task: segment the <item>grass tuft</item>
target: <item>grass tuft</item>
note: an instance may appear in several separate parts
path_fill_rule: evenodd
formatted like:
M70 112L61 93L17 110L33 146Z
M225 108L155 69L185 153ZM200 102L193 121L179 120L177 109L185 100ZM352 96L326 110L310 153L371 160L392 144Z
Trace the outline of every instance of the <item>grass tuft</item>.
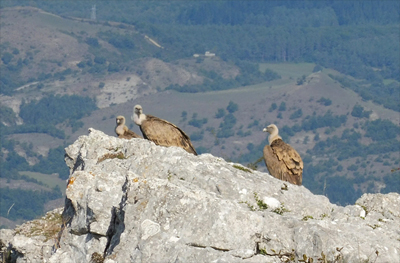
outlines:
M239 165L233 165L234 168L247 172L251 173L253 172L249 169L243 167Z
M98 164L104 161L104 160L111 159L116 159L114 158L121 159L126 159L125 155L121 152L117 152L119 153L108 153L103 156L102 157L98 159L97 164Z

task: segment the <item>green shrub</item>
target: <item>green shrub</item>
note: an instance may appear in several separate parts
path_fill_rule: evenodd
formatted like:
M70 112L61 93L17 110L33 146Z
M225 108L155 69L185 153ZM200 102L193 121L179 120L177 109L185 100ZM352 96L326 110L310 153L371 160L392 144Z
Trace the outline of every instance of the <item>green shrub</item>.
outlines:
M93 47L100 47L100 45L97 38L88 37L85 42L89 45Z
M6 63L6 65L10 63L14 56L10 53L8 52L4 52L1 58L1 60L2 60L5 65Z
M391 139L395 139L398 134L400 134L400 129L399 127L388 120L387 120L378 119L374 121L370 121L366 122L365 126L366 132L365 136L371 138L375 141L381 141Z
M223 108L219 108L216 114L215 113L215 118L221 118L225 116L225 114L226 114L224 109Z
M291 119L295 119L299 118L303 115L302 110L303 109L299 109L297 110L291 114L289 118Z
M279 105L278 111L286 111L286 103L285 102L281 102L280 107Z
M360 105L356 104L353 108L351 114L353 117L362 118L369 118L369 117L372 112L373 111L364 111L364 108Z
M274 111L277 107L277 105L274 101L274 103L272 103L268 111L270 112Z
M193 141L201 141L203 139L204 135L204 131L200 131L202 132L195 132L190 135L190 139Z
M226 107L228 108L226 108L229 113L233 113L237 111L239 108L238 104L234 103L235 102L230 101L228 106Z
M316 101L322 105L327 106L328 106L332 104L332 101L331 100L327 98L322 97L318 100Z

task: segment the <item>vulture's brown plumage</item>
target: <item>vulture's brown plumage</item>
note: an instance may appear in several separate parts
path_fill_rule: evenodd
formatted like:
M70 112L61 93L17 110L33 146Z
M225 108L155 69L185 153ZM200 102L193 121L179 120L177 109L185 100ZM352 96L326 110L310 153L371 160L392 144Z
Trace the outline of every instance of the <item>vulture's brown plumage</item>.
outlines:
M141 106L137 104L134 108L133 113L132 120L139 126L144 138L149 140L153 142L157 145L164 146L175 146L180 147L192 154L197 155L197 153L194 148L188 135L175 125L167 121L151 115L144 114Z
M301 185L302 183L303 162L300 156L297 151L288 144L286 144L278 134L278 129L276 125L272 124L262 130L269 133L269 145L264 146L263 154L266 165L270 174L276 178L285 181L292 183L292 184Z
M117 123L115 130L116 133L119 138L129 139L136 138L142 138L141 136L130 130L128 128L125 124L125 117L123 116L120 116L116 117L116 125Z

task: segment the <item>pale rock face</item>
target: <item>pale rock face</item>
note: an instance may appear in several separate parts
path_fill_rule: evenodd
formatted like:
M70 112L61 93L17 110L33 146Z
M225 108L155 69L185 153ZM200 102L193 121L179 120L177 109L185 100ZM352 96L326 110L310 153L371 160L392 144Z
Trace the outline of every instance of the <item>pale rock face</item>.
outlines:
M303 186L287 185L265 173L243 169L238 169L239 165L227 162L221 158L206 154L195 156L177 147L162 147L143 139L124 140L108 136L100 131L89 129L89 135L81 137L66 149L66 161L71 173L66 192L66 200L63 217L67 223L65 229L60 233L59 248L42 256L44 262L89 262L96 256L104 257L104 263L127 262L286 262L303 259L304 254L315 262L324 255L327 262L337 260L348 262L399 262L400 246L400 195L395 193L387 194L364 194L355 205L343 207L331 204L326 197L313 194ZM24 240L25 248L12 230L2 230L1 242L19 253L18 262L36 262L28 252L29 240Z

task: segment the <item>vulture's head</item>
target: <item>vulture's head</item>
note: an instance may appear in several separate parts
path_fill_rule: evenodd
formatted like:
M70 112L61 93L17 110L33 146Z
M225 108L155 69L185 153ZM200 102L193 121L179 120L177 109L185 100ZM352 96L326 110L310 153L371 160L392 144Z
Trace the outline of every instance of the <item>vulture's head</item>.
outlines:
M117 125L121 125L125 124L125 117L123 116L118 116L117 115L116 120Z
M143 110L141 105L135 105L134 108L134 114L137 114L135 115L140 116L141 113L142 115Z
M264 131L262 132L268 132L270 134L268 138L269 143L271 144L274 140L278 139L282 139L281 138L278 134L278 131L279 133L277 126L275 124L271 124L262 130Z
M271 124L262 130L264 131L262 132L267 132L271 134L275 134L274 133L278 134L278 129L276 125L275 124Z

